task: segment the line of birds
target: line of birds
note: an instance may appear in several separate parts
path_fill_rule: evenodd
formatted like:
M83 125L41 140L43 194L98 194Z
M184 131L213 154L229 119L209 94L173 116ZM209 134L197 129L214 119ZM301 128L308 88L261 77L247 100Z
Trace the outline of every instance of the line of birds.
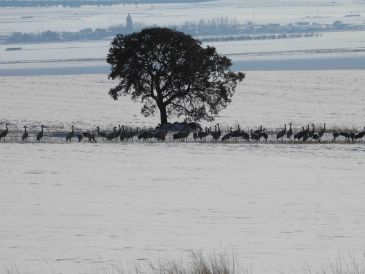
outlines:
M102 138L105 141L117 141L115 140L126 141L131 140L135 137L138 137L138 140L143 140L145 141L154 138L159 141L165 141L168 133L168 130L162 127L158 127L154 129L139 131L139 126L135 131L133 130L127 131L125 127L123 126L114 127L113 132L106 132L100 131L99 125L97 128L96 135L92 132L84 131L80 133L76 133L73 124L70 131L65 136L66 142L71 142L72 138L77 138L80 143L86 137L90 143L97 143L96 136ZM212 132L211 128L206 127L204 131L201 129L197 132L193 132L193 139L195 140L206 141L207 137L211 135L215 142L221 141L224 142L231 139L237 141L241 138L248 141L250 140L257 141L264 139L267 143L269 136L268 131L261 125L259 129L246 132L238 125L236 131L231 127L226 134L222 136L222 132L218 123ZM310 139L314 141L322 142L321 140L326 131L326 124L318 131L315 130L314 124L304 127L299 131L294 134L292 127L292 123L289 123L289 129L287 129L287 125L285 124L283 129L278 132L275 139L283 141L285 137L289 140L296 140L304 142ZM333 137L332 142L336 141L337 138L341 136L345 137L345 140L354 142L355 140L362 139L365 135L365 127L364 130L359 133L342 131L338 132L336 131L332 133ZM172 134L173 140L187 141L188 138L191 132L190 127ZM36 135L36 141L40 142L44 136L44 130L45 126L41 124L41 129ZM0 134L0 140L5 139L9 131L9 123L6 123L5 128ZM24 126L24 131L21 139L25 143L29 136L27 129L27 126Z
M65 136L66 142L71 142L72 138L77 138L80 143L86 137L90 143L97 143L96 136L101 138L105 141L111 141L115 140L120 139L120 141L130 140L137 136L139 140L147 140L153 138L161 141L165 141L168 131L162 128L157 128L152 131L151 130L145 131L140 132L138 126L136 131L126 131L125 127L119 125L118 131L116 126L112 132L106 132L100 131L100 127L98 125L96 135L92 132L84 131L80 133L76 133L73 124L71 127L71 132L68 132ZM41 129L36 135L36 141L40 142L45 135L44 130L45 126L41 124ZM5 123L5 129L0 134L0 142L2 138L4 141L8 134L9 130L9 123ZM27 130L27 126L23 126L24 130L23 134L21 138L23 142L26 142L29 136L29 134Z
M277 133L276 138L278 140L282 140L283 142L285 136L288 140L292 140L292 139L304 142L310 139L314 141L322 142L321 140L326 131L326 124L324 123L323 127L318 131L315 130L315 126L313 123L311 130L308 123L307 128L303 127L301 128L303 129L294 134L292 127L292 123L289 123L289 129L287 129L287 125L285 124L283 129ZM238 129L233 132L231 127L229 132L222 137L222 141L224 141L233 138L242 138L246 140L252 139L250 140L258 141L263 138L267 142L269 135L266 129L264 129L260 125L260 129L253 131L251 129L250 134L240 129L240 127L238 124ZM362 140L365 135L365 127L364 130L358 133L341 131L339 132L332 132L333 136L332 143L340 136L344 136L346 141L354 141L358 139Z

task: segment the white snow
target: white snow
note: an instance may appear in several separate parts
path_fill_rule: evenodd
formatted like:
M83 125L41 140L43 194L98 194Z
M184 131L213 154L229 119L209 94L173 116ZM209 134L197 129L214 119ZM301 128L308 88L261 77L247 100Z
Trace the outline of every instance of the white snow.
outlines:
M139 260L166 258L187 258L191 249L209 252L226 250L236 252L241 266L251 266L254 273L268 273L301 270L305 261L315 268L339 255L360 254L364 251L365 223L365 208L363 200L365 188L364 171L365 163L363 157L365 148L363 144L345 145L217 144L145 144L129 143L125 144L27 144L0 144L1 157L0 202L0 261L3 266L16 265L23 273L88 273L92 269L113 265L124 265Z
M336 1L328 0L306 1L301 0L277 1L269 0L261 1L253 0L249 1L235 0L220 0L211 2L180 4L159 4L151 5L147 4L107 6L84 6L80 8L47 7L39 8L1 8L0 13L1 24L0 33L21 32L39 32L49 30L58 30L77 31L84 28L100 28L125 23L126 16L130 13L134 20L148 24L158 24L162 25L180 23L187 21L206 19L217 17L226 17L237 20L242 23L252 21L259 23L291 23L304 20L309 22L324 23L331 23L338 20L348 23L363 23L365 14L365 5L363 1L347 0ZM344 17L352 13L361 14L357 17Z
M318 268L340 255L365 253L365 178L364 143L348 144L282 144L144 143L130 142L110 144L45 144L0 143L0 269L17 268L20 273L88 273L97 268L165 258L186 258L192 249L210 252L233 251L238 255L240 265L251 267L254 273L296 273L305 263ZM240 124L243 129L255 127L278 128L292 121L296 129L311 123L352 128L364 128L365 102L365 70L334 70L342 67L334 63L342 58L356 67L365 59L364 32L325 33L321 38L213 43L220 53L229 55L235 62L262 62L258 69L266 69L272 60L285 63L301 60L322 64L333 70L279 71L247 71L247 80L239 85L231 103L217 119L223 128ZM141 105L130 101L129 96L114 102L106 93L115 84L107 79L107 74L91 74L107 68L105 60L110 40L91 42L55 43L11 45L22 47L21 51L4 51L10 45L0 45L0 75L14 74L19 76L0 77L0 131L10 121L10 136L20 136L24 125L29 125L31 133L38 130L41 123L47 126L46 133L59 126L70 128L73 123L77 129L94 129L98 125L107 130L118 124L137 127L156 126L159 117L142 118L140 112ZM269 23L292 23L301 20L320 23L331 23L336 20L360 24L364 22L365 2L356 0L318 0L314 1L280 0L219 0L197 4L131 5L107 7L86 6L81 8L8 8L0 10L0 35L15 31L28 32L51 30L76 31L85 27L97 28L123 23L128 12L136 22L167 24L217 17L226 17L244 22ZM28 76L33 73L41 75L53 70L58 76ZM360 13L359 17L344 17L352 13ZM304 66L300 69L310 69L312 64Z
M345 68L356 69L360 68L364 69L365 51L365 31L347 31L345 32L325 32L322 37L312 38L284 39L272 40L212 42L206 44L216 47L218 52L227 56L232 59L236 69L243 70L268 70L271 61L276 63L275 68L284 70L293 69L318 69L318 66L322 66L326 69L341 69L345 63ZM9 45L0 45L1 56L0 61L0 75L8 75L47 74L52 71L56 74L79 74L80 70L71 70L78 67L85 73L103 72L108 73L109 67L105 60L110 46L110 40L58 43L26 44L16 44L11 47L21 47L23 50L11 51L6 51ZM298 66L289 63L298 60ZM252 67L252 63L256 65Z
M237 253L240 265L254 269L252 273L267 273L302 270L303 262L318 267L341 254L345 256L364 252L365 222L365 209L362 196L365 190L364 169L364 143L303 145L299 144L262 144L141 143L109 144L0 144L0 260L5 269L15 265L23 273L89 273L94 268L122 265L167 257L187 258L192 250L202 250L207 253L227 250ZM297 127L310 122L347 126L363 126L365 99L362 89L365 80L363 71L341 71L253 72L248 74L244 85L240 85L231 105L224 111L218 121L232 125L239 122L243 128L261 125L268 127L279 127L285 122L293 121ZM138 105L124 98L117 102L108 97L107 90L112 84L102 75L73 76L9 77L0 78L0 108L2 112L2 122L11 121L10 134L20 134L23 123L38 126L41 122L51 127L63 123L68 127L73 123L80 128L121 124L140 126L157 124L157 118L140 118Z
M282 127L284 123L293 122L297 128L310 122L318 124L325 123L329 126L364 127L365 96L362 88L365 84L365 75L362 70L342 70L338 71L288 71L266 72L248 72L246 80L238 86L231 104L221 113L217 121L223 125L228 124L232 126L239 122L243 127L253 127L262 124L268 128ZM1 122L9 121L15 124L13 130L22 130L23 124L44 125L52 126L64 124L69 127L71 123L84 128L89 128L97 126L108 126L121 124L139 126L154 126L159 122L159 117L143 118L140 113L141 105L131 101L129 97L121 97L118 101L114 101L108 94L109 89L117 83L108 80L106 75L100 74L90 75L14 77L0 77L0 96Z

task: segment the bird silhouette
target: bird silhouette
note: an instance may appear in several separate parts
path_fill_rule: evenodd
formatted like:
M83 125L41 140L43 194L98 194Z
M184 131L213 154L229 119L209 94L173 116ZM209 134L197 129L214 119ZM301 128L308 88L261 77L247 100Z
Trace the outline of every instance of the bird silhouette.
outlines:
M280 131L277 135L277 140L281 138L282 138L283 141L283 138L286 132L286 123L284 126L284 129Z
M22 141L25 142L29 135L27 131L27 127L25 125L24 128L24 132L22 136Z
M39 132L38 133L36 137L36 139L39 143L41 141L44 135L44 125L41 125L41 131Z
M8 131L8 127L9 123L6 123L5 125L6 129L0 133L0 141L3 137L4 139L4 141L5 143L5 139L7 135L9 130Z
M71 132L69 132L66 136L66 141L69 141L69 143L74 136L75 136L74 127L72 124L72 128ZM81 141L79 138L79 143Z
M221 135L221 132L219 124L218 123L215 127L215 131L214 132L210 132L210 133L212 136L214 141L217 142L219 139Z
M292 123L289 124L290 127L286 135L288 139L291 139L291 137L293 133L292 127Z

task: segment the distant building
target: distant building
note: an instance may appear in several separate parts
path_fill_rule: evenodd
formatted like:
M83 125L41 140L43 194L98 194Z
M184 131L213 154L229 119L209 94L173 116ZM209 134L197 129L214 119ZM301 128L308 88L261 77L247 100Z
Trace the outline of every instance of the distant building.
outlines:
M133 32L134 28L133 22L132 18L130 14L129 13L126 19L126 28L127 32Z

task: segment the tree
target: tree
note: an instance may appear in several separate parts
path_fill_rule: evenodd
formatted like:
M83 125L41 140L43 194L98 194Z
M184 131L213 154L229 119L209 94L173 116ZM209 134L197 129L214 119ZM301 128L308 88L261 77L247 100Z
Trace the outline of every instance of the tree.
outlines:
M224 56L220 56L213 47L203 47L199 41L181 32L165 28L148 28L139 32L126 35L117 35L113 40L106 60L111 66L110 79L116 79L120 80L119 84L108 92L116 101L120 95L131 95L132 101L140 99L143 104L141 112L145 116L153 115L158 108L160 112L161 125L167 124L167 116L174 115L178 117L183 115L189 120L198 121L202 120L212 121L230 102L238 83L246 76L242 73L235 73L230 70L232 63L230 59Z

